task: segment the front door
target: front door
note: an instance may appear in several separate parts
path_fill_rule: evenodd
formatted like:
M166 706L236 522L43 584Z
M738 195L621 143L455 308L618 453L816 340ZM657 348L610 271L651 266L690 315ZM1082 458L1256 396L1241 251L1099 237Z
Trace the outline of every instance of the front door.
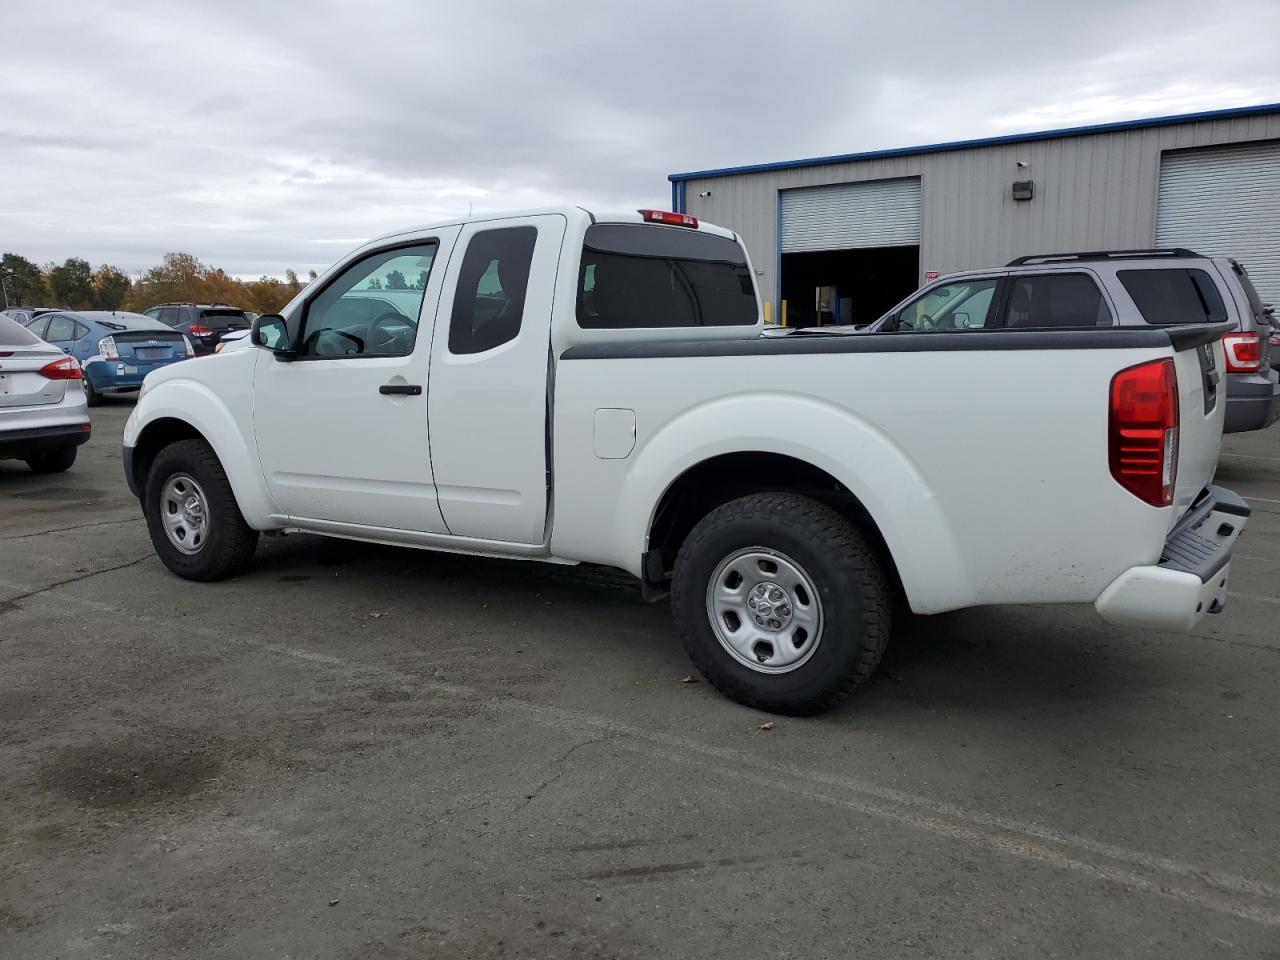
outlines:
M503 220L500 225L473 223L464 227L449 265L432 358L430 408L433 459L441 509L450 533L461 536L526 544L544 543L547 512L548 381L551 314L566 219L557 214Z
M429 446L427 405L432 329L446 261L458 231L452 228L366 252L319 286L288 319L295 358L283 361L264 349L257 359L254 382L254 423L256 443L267 484L280 509L294 520L313 520L432 533L446 532L437 499Z

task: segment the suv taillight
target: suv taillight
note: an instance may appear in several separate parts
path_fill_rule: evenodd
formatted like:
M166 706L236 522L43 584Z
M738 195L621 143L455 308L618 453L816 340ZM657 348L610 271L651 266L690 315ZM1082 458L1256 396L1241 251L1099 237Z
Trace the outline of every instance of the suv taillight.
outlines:
M1118 483L1145 502L1158 507L1172 505L1177 471L1179 409L1177 378L1173 359L1161 359L1122 370L1113 377L1110 390L1109 459L1111 473Z
M209 328L198 324L196 324L189 327L188 334L199 337L205 337L211 335L213 331Z
M82 380L82 372L79 364L73 357L67 356L51 362L40 369L39 374L51 380Z
M1226 366L1228 373L1247 373L1259 371L1261 366L1261 338L1258 331L1226 334L1223 338Z
M100 355L107 360L118 360L119 356L117 346L112 336L107 336L99 341L98 348Z

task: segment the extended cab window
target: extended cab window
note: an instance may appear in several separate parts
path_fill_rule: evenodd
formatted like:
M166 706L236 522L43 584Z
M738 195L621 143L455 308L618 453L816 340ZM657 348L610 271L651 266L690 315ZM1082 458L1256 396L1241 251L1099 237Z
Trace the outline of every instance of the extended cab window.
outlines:
M454 354L473 354L489 350L515 339L520 330L537 231L533 225L478 231L471 238L461 265L450 323L449 351Z
M595 224L586 231L580 271L577 316L579 326L588 329L611 329L754 325L758 320L758 310L754 288L743 248L731 239L684 228L637 224Z
M414 348L423 298L437 248L435 243L428 242L370 254L347 268L326 286L305 308L299 357L408 356Z
M1227 319L1226 308L1214 282L1207 272L1197 269L1118 270L1118 276L1145 321L1157 324L1217 322Z
M986 327L998 278L981 278L954 282L932 288L902 309L899 313L894 329L904 331L958 330Z
M1018 275L1011 277L1008 304L1005 315L1005 326L1011 328L1071 328L1109 326L1113 323L1112 315L1095 280L1086 273L1052 273L1037 275Z

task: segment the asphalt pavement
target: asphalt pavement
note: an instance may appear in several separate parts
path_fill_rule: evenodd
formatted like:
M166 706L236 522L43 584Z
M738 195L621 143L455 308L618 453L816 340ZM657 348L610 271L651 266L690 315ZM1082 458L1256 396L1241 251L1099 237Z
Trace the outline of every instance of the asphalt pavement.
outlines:
M911 621L898 633L876 678L842 710L814 719L771 718L736 705L695 681L664 605L644 605L633 580L606 570L477 559L297 536L263 539L256 567L235 581L200 586L173 578L157 560L121 472L119 437L131 404L116 400L94 411L94 436L68 474L35 477L20 463L0 462L0 957L617 958L1037 957L1280 958L1280 428L1226 440L1218 480L1250 499L1255 513L1236 550L1229 607L1188 636L1108 627L1089 608L997 607Z

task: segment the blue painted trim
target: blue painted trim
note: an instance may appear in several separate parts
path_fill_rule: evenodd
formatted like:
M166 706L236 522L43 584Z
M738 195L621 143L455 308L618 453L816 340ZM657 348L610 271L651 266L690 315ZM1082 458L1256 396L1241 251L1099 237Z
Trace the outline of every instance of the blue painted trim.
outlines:
M782 319L781 312L781 272L782 268L781 217L781 191L775 191L775 277L774 318L776 323L781 324Z
M1020 134L948 142L912 147L886 149L857 153L719 168L670 174L668 178L672 183L742 174L801 168L876 159L936 153L990 146L1032 142L1053 139L1217 120L1242 118L1280 113L1280 102L1245 107L1067 128Z
M678 212L678 190L679 182L673 179L671 183L671 205L670 209L674 212Z

